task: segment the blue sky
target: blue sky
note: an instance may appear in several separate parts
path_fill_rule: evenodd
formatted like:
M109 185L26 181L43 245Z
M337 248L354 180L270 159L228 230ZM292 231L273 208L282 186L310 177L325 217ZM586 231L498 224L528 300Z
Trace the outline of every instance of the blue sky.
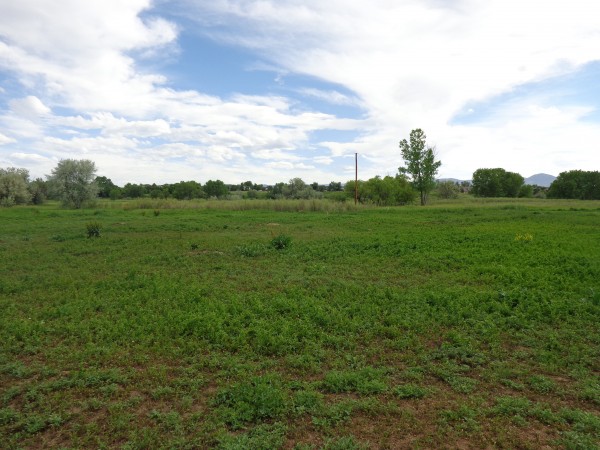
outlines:
M540 172L554 174L573 169L600 170L600 26L593 1L585 0L556 1L456 0L375 0L371 2L343 0L175 0L24 0L0 3L0 167L26 167L34 177L47 175L61 158L93 159L100 173L118 184L220 179L231 184L246 180L271 184L298 176L309 182L345 181L353 177L354 152L359 153L359 176L394 175L402 162L397 144L415 128L423 128L443 165L438 176L469 179L476 168L501 167L527 176Z

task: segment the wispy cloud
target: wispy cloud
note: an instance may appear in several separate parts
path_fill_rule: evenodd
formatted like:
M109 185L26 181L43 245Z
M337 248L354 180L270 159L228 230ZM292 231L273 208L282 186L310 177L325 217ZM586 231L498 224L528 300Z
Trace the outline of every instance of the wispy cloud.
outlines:
M209 2L178 0L168 4L178 15L169 15L165 4L148 0L62 1L59 9L51 0L22 0L0 3L0 71L8 82L0 88L0 161L4 164L35 163L34 169L46 174L61 157L90 157L117 182L220 178L274 182L303 173L320 181L345 178L345 160L357 151L363 156L363 177L394 172L400 164L398 141L416 127L424 128L443 162L442 175L468 178L480 166L498 166L528 174L536 170L555 174L562 169L600 167L600 154L586 143L600 141L599 127L588 119L599 103L557 102L551 94L542 97L524 92L510 102L494 102L498 95L562 74L576 72L586 63L600 59L600 25L586 0L554 1L526 0L517 4L500 0L409 1L377 0L372 1L216 0ZM178 41L191 20L196 34L246 50L256 62L244 65L247 70L266 70L283 77L275 88L261 89L245 85L243 73L239 75L239 89L224 96L188 86L181 88L159 62L180 58ZM458 113L487 99L488 109L485 120L455 121ZM351 138L314 138L322 130L352 132ZM336 107L361 109L363 118L349 119ZM293 75L308 78L302 87L286 82ZM187 15L185 26L177 21ZM330 84L310 83L316 79Z

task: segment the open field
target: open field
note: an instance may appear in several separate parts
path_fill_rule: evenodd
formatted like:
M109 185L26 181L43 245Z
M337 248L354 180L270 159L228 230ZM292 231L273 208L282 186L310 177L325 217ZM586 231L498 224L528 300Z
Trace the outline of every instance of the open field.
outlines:
M0 448L221 448L225 449L484 448L598 448L600 437L600 202L531 201L452 201L427 207L377 208L293 203L209 203L162 204L106 203L93 210L62 210L56 206L0 208ZM87 238L87 224L100 223L101 237Z

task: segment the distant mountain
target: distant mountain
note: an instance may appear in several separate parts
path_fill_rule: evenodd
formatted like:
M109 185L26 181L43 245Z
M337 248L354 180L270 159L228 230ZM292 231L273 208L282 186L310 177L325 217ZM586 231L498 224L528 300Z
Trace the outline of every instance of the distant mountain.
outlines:
M436 180L438 182L443 182L450 181L455 183L459 183L459 184L464 181L468 181L470 184L471 180L462 180L454 178L441 178Z
M529 185L536 185L544 187L549 187L556 177L552 175L542 173L538 173L529 177L524 180L524 184Z

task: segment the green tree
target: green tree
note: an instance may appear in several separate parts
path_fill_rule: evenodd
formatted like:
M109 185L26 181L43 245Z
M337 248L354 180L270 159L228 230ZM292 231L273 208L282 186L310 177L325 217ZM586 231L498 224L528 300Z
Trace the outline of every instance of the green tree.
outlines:
M94 161L88 160L82 160L64 159L59 162L52 172L48 179L65 206L71 207L79 209L86 203L94 200L97 196L98 188L94 181L96 169Z
M415 191L405 177L400 174L395 177L387 176L383 178L379 176L374 177L366 181L358 180L358 199L360 203L375 204L379 206L390 206L403 205L411 203L415 200ZM344 192L347 198L354 198L355 192L355 180L350 180L344 186Z
M122 195L127 198L139 198L145 196L145 190L144 185L140 184L126 183L122 190Z
M0 206L12 206L18 204L27 204L31 199L31 195L28 189L29 173L27 169L10 167L12 168L4 169L0 168Z
M534 194L534 186L530 185L523 184L520 189L518 195L519 198L532 198Z
M31 195L31 203L38 205L44 203L48 196L48 188L47 183L41 178L37 178L28 184L28 189Z
M421 205L426 205L429 193L435 186L435 178L442 161L435 161L436 154L434 148L426 146L426 134L420 129L413 129L410 134L410 143L404 138L399 144L404 161L405 159L406 167L399 167L399 173L410 176L412 186L420 193Z
M342 191L343 189L342 183L340 182L331 181L327 187L327 190L330 191Z
M524 182L524 178L520 174L506 171L501 168L486 169L477 169L473 174L472 187L471 191L475 196L482 197L517 197Z
M96 176L95 182L98 187L98 196L102 198L109 198L111 190L117 187L112 181L112 180L104 176Z
M502 179L503 196L515 198L518 197L521 188L524 184L524 178L520 174L506 171Z
M556 198L579 199L585 200L600 199L600 172L596 171L591 171L573 170L560 173L550 186L547 193L548 198Z
M214 197L219 198L224 197L228 195L229 191L228 187L225 185L223 181L219 180L208 180L204 186L204 191L208 197Z
M185 199L187 200L196 198L200 198L203 194L202 187L198 182L194 181L182 181L172 185L171 188L171 192L174 198L181 200Z

